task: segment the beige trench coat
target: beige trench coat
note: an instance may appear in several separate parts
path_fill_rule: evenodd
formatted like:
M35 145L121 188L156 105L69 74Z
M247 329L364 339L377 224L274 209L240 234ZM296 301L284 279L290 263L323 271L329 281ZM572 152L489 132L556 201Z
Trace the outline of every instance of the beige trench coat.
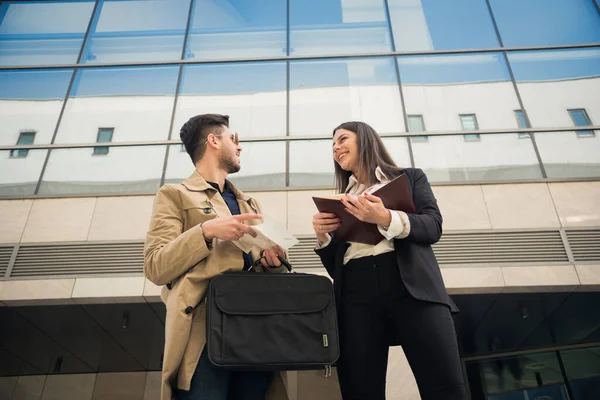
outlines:
M147 278L156 285L162 286L161 297L166 305L165 340L162 375L161 400L171 400L173 387L189 391L190 383L206 341L205 306L204 299L209 279L227 271L238 271L243 269L242 252L230 241L213 240L212 249L207 246L203 237L200 224L212 218L232 216L222 196L196 171L188 179L179 184L168 184L161 187L156 196L150 226L146 238L144 253L144 272ZM256 200L246 195L231 185L242 213L260 213L260 206ZM276 374L268 394L267 399L288 399L280 374ZM270 272L283 272L281 267L268 270ZM258 253L252 253L253 259L257 259Z

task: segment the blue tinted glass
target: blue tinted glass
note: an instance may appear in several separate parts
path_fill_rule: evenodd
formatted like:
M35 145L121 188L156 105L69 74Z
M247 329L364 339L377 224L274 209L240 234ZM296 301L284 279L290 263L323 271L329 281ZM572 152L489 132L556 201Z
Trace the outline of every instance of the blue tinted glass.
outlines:
M99 4L81 62L84 63L97 62L177 60L181 58L190 0L100 0Z
M600 42L600 15L591 0L490 0L493 11L503 42L504 46L528 46L557 45Z
M600 48L549 51L523 52L509 53L509 59L523 103L528 115L532 127L569 127L573 124L566 110L570 109L586 109L591 120L600 120L600 103L597 98L600 91Z
M35 133L22 133L19 138L18 142L16 143L19 145L29 145L34 143L35 135Z
M317 0L290 0L290 55L326 54L380 52L391 50L391 42L383 0L359 1Z
M168 138L170 123L178 76L179 66L159 67L86 68L79 69L61 120L56 139L56 143L96 143L98 128L113 127L119 132L115 141L161 140Z
M216 113L230 115L230 130L239 132L240 137L286 136L286 64L281 62L268 62L266 63L243 63L194 65L184 66L181 81L172 137L177 138L181 126L190 118L196 115L206 113Z
M523 112L520 110L515 111L515 112L519 128L527 128L527 125Z
M0 4L0 65L31 65L76 63L94 5L94 1L46 1L44 2L4 2Z
M45 70L0 71L0 145L12 145L17 142L20 132L27 131L36 132L36 139L39 144L50 144L63 103L73 71L69 69Z
M398 57L398 61L406 111L410 115L422 115L428 122L427 131L436 131L478 129L508 129L517 127L513 112L520 107L503 55L495 53L484 53L482 54ZM472 117L466 117L461 120L460 115L476 115L477 121Z
M247 57L258 57L281 56L286 55L287 50L286 39L286 22L287 18L286 1L260 0L223 0L219 1L207 0L195 0L193 19L185 58L204 59L225 59Z
M442 0L388 0L396 50L401 51L419 51L453 49L498 47L498 41L485 0L456 0L452 1Z
M569 111L574 122L576 126L586 126L590 124L588 119L587 116L583 110L571 110Z
M98 139L97 141L101 143L111 142L113 134L113 129L111 128L100 128L98 134Z
M380 133L404 132L404 126L396 73L393 58L377 58L375 59L354 59L307 61L290 62L290 92L289 96L290 110L290 135L331 135L332 130L341 123L350 120L359 120L369 123Z

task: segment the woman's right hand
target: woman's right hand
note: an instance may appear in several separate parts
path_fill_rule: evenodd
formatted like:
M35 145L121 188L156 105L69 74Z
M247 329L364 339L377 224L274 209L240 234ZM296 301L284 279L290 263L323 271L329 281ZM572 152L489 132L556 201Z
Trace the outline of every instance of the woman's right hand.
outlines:
M318 213L313 216L313 228L316 234L318 241L322 243L326 242L330 239L328 234L338 229L341 225L340 220L335 214L329 213Z

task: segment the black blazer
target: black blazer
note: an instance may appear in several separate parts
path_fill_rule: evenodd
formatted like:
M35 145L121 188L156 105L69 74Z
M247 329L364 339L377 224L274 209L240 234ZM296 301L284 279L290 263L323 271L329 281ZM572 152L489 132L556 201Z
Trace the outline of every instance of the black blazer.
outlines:
M426 301L444 304L448 306L452 312L458 312L458 309L447 293L438 264L433 251L431 245L439 241L442 234L442 217L430 185L425 174L421 169L409 168L404 170L410 184L417 213L407 213L410 223L410 233L405 239L394 239L395 253L401 277L408 291L414 298ZM321 249L315 250L329 274L333 278L337 304L340 302L344 255L349 245L345 242L337 241L333 239L329 245Z

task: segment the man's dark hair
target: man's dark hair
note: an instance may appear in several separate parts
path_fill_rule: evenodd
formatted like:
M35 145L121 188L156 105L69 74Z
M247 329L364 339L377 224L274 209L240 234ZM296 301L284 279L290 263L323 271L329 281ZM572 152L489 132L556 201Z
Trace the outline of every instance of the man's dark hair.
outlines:
M385 176L390 180L400 175L404 169L397 166L388 152L381 138L373 128L364 122L351 121L343 123L334 129L333 137L338 129L344 129L353 132L357 135L358 169L361 176L357 176L359 182L365 184L366 188L374 185L377 181L375 173L376 168L379 167ZM346 171L341 168L338 163L334 161L336 186L339 193L344 193L349 183L349 179L353 171Z
M186 151L195 165L204 156L206 149L205 143L209 134L212 133L217 135L223 132L223 125L229 127L229 116L217 114L202 114L190 118L182 127L180 131L180 137L185 147Z

